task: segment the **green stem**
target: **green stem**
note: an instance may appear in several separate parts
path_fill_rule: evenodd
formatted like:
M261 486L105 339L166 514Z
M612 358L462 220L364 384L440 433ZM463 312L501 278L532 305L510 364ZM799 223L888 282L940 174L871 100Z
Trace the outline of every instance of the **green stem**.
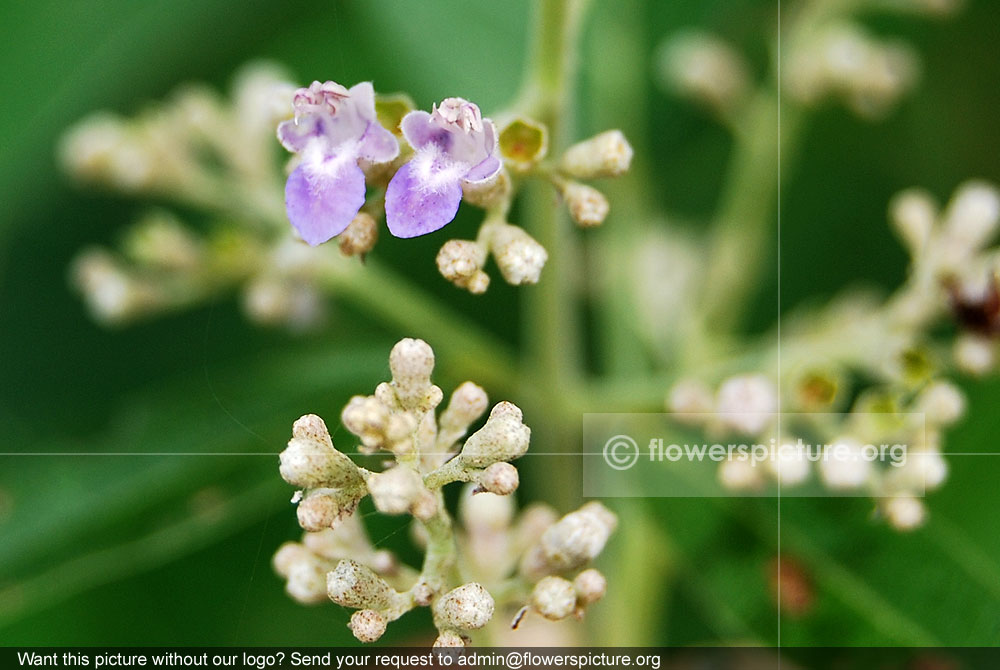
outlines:
M438 595L442 594L447 590L453 576L457 551L452 530L452 523L447 511L442 493L437 490L438 504L437 511L434 516L422 523L428 534L427 548L421 573L423 579Z
M791 144L801 125L800 115L793 109L781 109L776 88L769 87L758 92L751 102L747 114L747 121L738 135L717 213L709 251L703 309L705 330L726 332L736 327L749 305L763 269L777 251L776 221L775 210L780 182L779 169L784 148Z

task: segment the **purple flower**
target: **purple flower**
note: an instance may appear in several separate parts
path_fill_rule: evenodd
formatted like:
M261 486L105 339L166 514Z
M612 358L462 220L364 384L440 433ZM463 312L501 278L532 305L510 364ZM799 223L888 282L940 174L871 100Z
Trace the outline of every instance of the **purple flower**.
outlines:
M415 156L396 172L388 186L386 194L386 219L389 230L395 237L406 238L415 237L436 231L454 219L461 201L463 183L481 183L494 178L501 170L501 162L497 155L497 133L492 121L482 118L478 106L461 98L447 98L430 113L419 111L410 112L402 120L401 129L405 138L415 150Z
M400 151L396 138L377 122L373 88L370 82L359 83L349 90L331 81L323 83L316 81L309 87L297 90L293 100L295 118L280 124L277 131L278 137L285 148L300 155L301 162L288 178L285 191L286 210L291 223L307 243L314 246L325 242L344 231L365 202L365 176L358 164L360 158L377 164L394 160Z

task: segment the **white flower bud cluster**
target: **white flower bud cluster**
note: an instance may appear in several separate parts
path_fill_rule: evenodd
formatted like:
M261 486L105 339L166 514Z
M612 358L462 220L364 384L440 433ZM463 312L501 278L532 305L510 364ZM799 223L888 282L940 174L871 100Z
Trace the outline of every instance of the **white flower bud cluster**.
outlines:
M919 61L913 50L905 43L877 39L854 23L831 23L823 26L791 47L783 72L785 87L789 94L804 104L815 104L827 97L838 97L853 111L862 117L877 118L889 111L904 94L914 86L919 76Z
M690 31L672 37L659 48L657 60L660 79L664 86L702 105L725 119L736 112L747 97L750 81L748 67L739 54L719 38L705 33Z
M441 275L457 286L475 294L482 294L489 287L490 277L483 271L488 255L492 255L505 281L512 285L534 284L539 281L541 272L548 258L546 250L520 227L497 220L484 222L477 240L449 240L440 250L437 257L437 265Z
M430 607L439 634L434 646L466 646L474 632L488 624L499 606L528 604L545 617L581 616L585 608L602 597L607 585L601 573L583 568L600 552L616 524L615 515L598 503L590 503L559 520L551 509L535 505L515 519L513 495L520 476L510 461L527 453L531 434L518 407L506 401L495 404L482 428L464 437L489 405L485 390L470 381L460 385L452 394L446 409L434 417L442 392L431 381L435 354L422 340L403 339L390 352L391 382L380 384L373 395L354 397L343 411L343 423L360 440L363 451L385 450L396 460L376 473L360 467L335 448L326 424L316 415L305 415L293 424L292 438L280 456L279 474L300 490L294 495L301 527L307 531L300 542L285 543L274 556L274 569L286 582L286 590L295 600L310 604L330 600L354 611L347 626L360 642L375 642L385 633L388 624L416 607ZM380 514L413 516L417 541L427 552L420 572L400 563L390 551L373 548L354 509L367 494ZM470 482L460 504L462 526L454 532L441 487L456 481ZM548 584L568 585L568 606L535 582L550 576ZM461 565L465 583L455 584L456 565ZM491 593L495 588L506 599L498 604Z

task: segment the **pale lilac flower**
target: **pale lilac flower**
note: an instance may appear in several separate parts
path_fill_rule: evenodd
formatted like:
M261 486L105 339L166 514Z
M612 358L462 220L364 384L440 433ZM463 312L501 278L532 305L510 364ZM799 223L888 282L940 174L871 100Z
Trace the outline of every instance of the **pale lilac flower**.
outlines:
M285 148L300 155L302 161L287 179L285 194L287 214L292 224L309 245L318 245L343 232L365 202L365 175L357 163L362 159L375 163L390 162L398 156L399 147L395 137L377 122L373 88L371 82L362 82L349 89L331 81L323 83L316 81L310 87L299 89L294 96L295 119L279 124L278 137Z
M386 220L390 232L397 237L406 238L419 236L438 230L454 219L461 201L463 183L482 183L494 178L502 167L498 156L496 128L491 120L482 118L478 106L461 98L446 98L429 113L421 111L411 112L402 119L401 129L405 138L415 150L415 156L394 174L386 193Z

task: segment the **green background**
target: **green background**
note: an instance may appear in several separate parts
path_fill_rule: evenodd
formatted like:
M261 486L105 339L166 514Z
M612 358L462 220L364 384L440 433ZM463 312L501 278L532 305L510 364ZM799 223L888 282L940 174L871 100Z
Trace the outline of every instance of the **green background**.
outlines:
M284 63L299 80L373 81L383 91L406 90L421 106L457 94L495 110L516 92L525 55L529 2L236 2L231 0L39 1L0 4L4 57L0 75L0 385L0 452L74 452L86 456L0 456L0 642L8 645L165 644L349 644L348 612L338 607L302 608L286 598L268 563L275 546L298 533L273 456L159 456L162 452L274 453L284 446L292 420L307 410L334 417L349 396L370 389L387 374L386 352L402 332L388 331L341 304L324 331L299 337L247 325L233 298L114 331L95 326L66 282L69 259L86 244L113 243L149 203L74 189L55 167L54 146L62 129L97 108L132 114L184 82L198 79L225 89L234 70L248 60L264 58ZM858 284L892 287L905 277L905 256L885 224L886 202L900 188L923 185L944 200L967 177L1000 180L995 5L983 0L951 20L885 19L870 24L875 31L907 36L924 57L923 83L887 120L871 125L832 105L814 115L782 188L781 309L786 310ZM783 645L978 645L1000 643L1000 457L953 457L949 482L930 498L929 526L902 536L871 520L866 500L781 500L781 549L804 566L817 596L808 615L780 619ZM621 644L778 641L778 616L768 588L768 565L778 552L778 500L663 500L609 502L627 520L600 564L610 571L610 597L594 611L595 639ZM692 107L661 91L654 83L651 53L662 39L682 27L703 26L740 45L763 71L776 14L774 3L739 0L668 2L594 2L582 65L579 137L616 118L614 77L637 76L646 82L642 109L621 110L621 122L653 176L648 188L664 211L694 228L711 213L730 145L727 134ZM518 342L517 292L496 282L484 299L464 295L443 283L431 264L440 237L403 244L385 239L375 253L512 343ZM970 395L969 416L947 439L949 451L994 452L1000 383L962 380ZM402 519L372 517L371 536L413 559ZM753 327L766 328L777 314L778 277L772 271L760 286ZM389 628L388 643L428 642L429 617L422 611ZM544 499L545 471L527 473L521 500ZM627 36L628 49L603 49L607 35ZM641 625L621 626L622 612L640 613ZM475 217L464 216L455 225L472 235ZM639 54L639 75L627 54ZM463 380L439 378L446 389Z

